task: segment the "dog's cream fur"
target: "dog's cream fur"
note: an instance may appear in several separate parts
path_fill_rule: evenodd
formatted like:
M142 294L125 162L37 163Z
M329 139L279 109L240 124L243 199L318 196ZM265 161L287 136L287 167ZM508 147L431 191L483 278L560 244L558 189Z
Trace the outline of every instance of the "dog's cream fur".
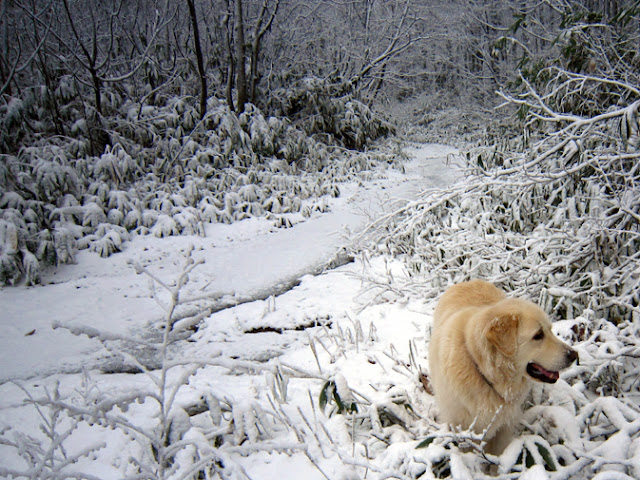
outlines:
M530 389L531 377L550 383L557 381L559 371L569 366L577 357L577 353L551 333L551 323L543 310L529 301L507 298L504 292L488 282L475 280L452 286L446 291L436 306L429 348L429 366L431 383L442 418L448 424L466 429L472 427L475 432L480 433L487 429L487 452L499 454L511 440L513 429L521 413L521 406Z

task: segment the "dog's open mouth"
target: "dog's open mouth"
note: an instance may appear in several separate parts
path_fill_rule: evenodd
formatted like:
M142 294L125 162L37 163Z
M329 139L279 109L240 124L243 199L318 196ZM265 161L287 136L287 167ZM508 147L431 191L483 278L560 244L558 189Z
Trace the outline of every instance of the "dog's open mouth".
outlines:
M527 373L532 377L540 381L547 383L555 383L559 378L559 373L554 371L549 371L545 369L539 365L534 363L529 363L527 366Z

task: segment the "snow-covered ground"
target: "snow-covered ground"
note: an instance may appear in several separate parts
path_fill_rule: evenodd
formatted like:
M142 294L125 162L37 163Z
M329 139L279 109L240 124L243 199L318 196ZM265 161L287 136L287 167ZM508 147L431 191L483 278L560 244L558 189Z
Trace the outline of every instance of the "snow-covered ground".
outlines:
M385 176L359 185L340 185L341 197L328 200L331 211L304 220L292 216L293 226L285 230L264 219L252 219L229 225L208 225L206 237L134 237L123 252L104 259L88 251L78 253L78 263L47 272L42 286L4 288L0 297L0 478L174 479L215 478L237 480L462 478L539 479L640 479L640 419L637 396L637 326L633 321L619 326L585 311L585 316L556 322L553 329L579 351L580 363L564 371L555 385L535 383L515 439L500 457L486 456L465 432L452 432L437 422L437 407L421 382L433 309L407 265L397 260L362 252L350 263L330 269L329 262L375 219L396 211L426 189L450 186L462 173L445 161L450 147L427 145L414 148L404 175L390 168ZM155 281L156 297L151 295L149 274L166 283L177 279L188 257L197 262L180 294L180 304L170 317L177 321L166 336L162 325L167 314L156 301L172 304ZM203 312L197 332L180 328L197 312Z
M445 186L460 177L456 168L446 164L447 155L456 151L447 146L427 145L410 149L414 159L407 163L405 175L390 169L386 178L359 185L341 185L341 197L330 200L331 210L282 230L265 219L253 219L228 225L208 225L206 237L134 237L122 252L105 259L87 251L79 252L76 265L65 265L45 274L42 286L0 289L0 431L6 438L29 439L31 446L42 440L38 425L44 421L35 408L22 403L27 393L39 398L59 381L60 398L115 396L147 387L149 376L108 373L114 361L97 340L71 334L66 328L52 329L52 324L81 325L124 336L150 338L165 314L150 294L148 276L136 274L131 262L138 262L163 280L174 280L190 245L194 246L193 259L205 261L192 272L181 298L199 308L222 299L243 304L213 313L189 342L181 342L179 356L192 359L216 359L221 367L206 367L193 376L178 397L183 404L197 404L206 391L243 418L233 418L236 438L244 435L257 445L242 454L240 440L228 458L248 458L237 466L250 478L352 478L365 473L338 452L324 451L347 441L331 435L344 435L343 415L333 415L325 426L319 425L317 398L326 379L334 379L343 399L351 394L345 386L364 391L367 403L380 403L380 411L401 423L408 410L398 409L411 394L413 408L421 403L416 358L424 354L424 332L430 320L431 306L372 302L359 274L368 260L380 269L391 268L379 259L361 259L336 269L322 270L349 241L351 236L374 219L429 188ZM81 422L65 445L69 452L103 441L105 446L72 462L72 470L88 472L101 478L119 478L134 471L126 458L149 459L150 451L136 451L129 437ZM28 466L14 454L30 450L16 440L14 447L0 447L0 466L18 469ZM140 410L141 423L151 424L155 414L147 402L130 408ZM282 392L275 364L296 372ZM301 450L302 435L318 435L317 445ZM260 416L275 416L268 428ZM415 415L428 415L428 405ZM375 448L382 449L387 441L383 438ZM274 403L278 391L285 397ZM358 452L354 459L373 452ZM195 415L190 422L205 421Z
M162 313L150 295L147 278L136 274L129 261L136 261L168 280L173 279L182 260L180 253L192 244L196 251L194 258L206 261L191 276L188 290L190 297L216 298L223 294L236 296L240 300L267 295L281 285L289 284L329 262L349 240L351 232L356 232L378 215L398 204L415 198L422 190L447 185L459 175L456 169L445 165L447 155L456 151L448 146L428 145L407 150L415 158L406 164L406 174L390 169L386 178L360 186L353 184L341 185L341 197L330 200L331 212L316 215L287 229L276 228L266 218L255 218L231 224L208 224L205 237L179 236L159 239L152 236L137 236L125 245L124 252L104 258L86 250L79 252L76 265L65 265L44 274L42 285L31 287L19 286L0 290L0 381L60 372L78 372L89 364L94 366L103 349L86 338L70 338L67 331L51 329L53 323L88 325L116 333L138 332L154 320L162 318Z

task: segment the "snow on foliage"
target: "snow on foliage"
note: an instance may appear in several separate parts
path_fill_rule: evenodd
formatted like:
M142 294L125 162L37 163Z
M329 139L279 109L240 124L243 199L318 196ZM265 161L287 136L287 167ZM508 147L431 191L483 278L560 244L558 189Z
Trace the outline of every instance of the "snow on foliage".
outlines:
M299 287L279 297L244 304L209 315L182 304L182 289L199 262L187 251L183 271L170 282L137 263L136 271L152 278L154 296L166 315L154 334L141 337L119 334L79 324L54 326L100 341L116 358L114 371L129 373L65 378L53 388L21 389L28 403L10 402L7 414L15 410L30 421L0 428L0 452L7 461L0 467L0 474L20 478L232 478L373 478L384 479L463 478L486 479L540 478L545 479L636 478L640 472L638 455L640 425L637 405L638 333L637 325L617 326L587 310L582 317L555 323L554 330L580 352L580 365L572 366L555 385L536 384L527 403L516 437L500 457L482 452L483 436L467 431L453 431L438 422L437 406L420 381L425 368L432 308L420 298L376 297L376 289L363 291L358 271L377 279L401 272L402 263L381 257L360 261L324 275L305 278ZM187 344L177 348L195 325L200 325ZM351 298L360 292L359 309ZM33 408L36 425L27 412Z
M419 288L431 299L446 285L475 277L489 278L518 293L524 293L537 300L549 311L562 318L576 318L587 308L617 324L626 320L639 321L639 263L636 253L640 246L637 213L640 197L635 186L639 180L636 164L637 151L629 152L624 136L611 134L612 129L629 118L629 112L635 112L632 122L638 123L637 102L591 118L549 114L548 122L566 122L555 135L505 140L500 144L474 148L469 152L466 163L469 175L466 181L446 191L429 192L422 199L391 214L369 228L376 233L380 252L403 256L415 283L425 282ZM537 117L541 117L547 106L539 104Z
M563 375L564 383L535 391L523 418L523 435L497 460L472 447L476 455L462 454L455 446L468 445L469 434L430 434L422 445L434 455L426 464L429 475L480 478L488 470L510 479L514 472L538 465L534 478L636 478L640 437L638 384L640 313L640 263L637 252L640 248L637 146L635 139L639 124L637 89L621 82L612 83L549 68L556 76L546 90L539 92L522 76L520 92L502 94L523 113L524 131L520 136L502 137L470 149L466 155L455 159L467 169L467 178L452 188L427 192L419 199L372 223L359 239L371 239L374 246L366 249L369 256L388 255L402 262L404 272L372 271L368 274L369 285L377 294L376 301L434 299L451 284L474 278L487 278L515 295L527 297L541 305L556 321L554 328L579 351L580 362ZM606 98L606 92L618 102L595 111L592 97ZM556 109L560 105L574 105L579 113ZM405 472L414 467L414 458L404 461Z
M276 91L270 101L273 108L289 118L293 119L306 133L330 144L336 143L347 148L361 149L371 140L392 132L394 128L389 124L376 117L368 106L355 98L343 84L335 85L316 77L306 77L293 86Z
M340 195L336 182L349 181L381 166L383 170L396 160L383 150L366 153L352 152L339 148L343 143L359 149L389 130L379 129L380 123L365 106L354 107L354 99L323 98L317 101L331 103L331 117L346 112L340 122L343 130L350 128L358 136L347 142L344 135L315 139L318 127L307 132L284 118L266 117L252 104L239 117L222 102L211 99L208 114L201 120L189 103L179 98L169 99L163 107L126 102L121 106L122 116L114 116L110 142L99 156L93 156L75 148L76 143L33 143L15 155L6 155L0 178L0 218L14 226L6 226L0 250L0 285L14 284L34 269L72 261L75 248L90 248L104 256L117 252L127 236L119 232L118 228L159 237L181 234L204 234L203 222L229 223L256 216L269 215L277 225L291 224L291 220L280 218L290 213L322 211L322 195ZM61 231L61 223L74 226L72 234L64 236L63 249L49 249L46 232ZM95 231L107 222L115 228L107 236ZM30 283L37 282L38 276L34 273L27 278ZM20 238L20 249L13 244ZM47 251L46 259L39 252Z

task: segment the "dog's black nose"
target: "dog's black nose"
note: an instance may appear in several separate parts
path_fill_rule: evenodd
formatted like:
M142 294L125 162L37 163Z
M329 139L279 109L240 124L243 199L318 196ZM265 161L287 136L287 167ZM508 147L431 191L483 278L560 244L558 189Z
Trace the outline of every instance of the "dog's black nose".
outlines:
M567 353L567 357L569 361L569 363L573 363L574 361L578 361L578 354L575 350L571 349L569 349Z

